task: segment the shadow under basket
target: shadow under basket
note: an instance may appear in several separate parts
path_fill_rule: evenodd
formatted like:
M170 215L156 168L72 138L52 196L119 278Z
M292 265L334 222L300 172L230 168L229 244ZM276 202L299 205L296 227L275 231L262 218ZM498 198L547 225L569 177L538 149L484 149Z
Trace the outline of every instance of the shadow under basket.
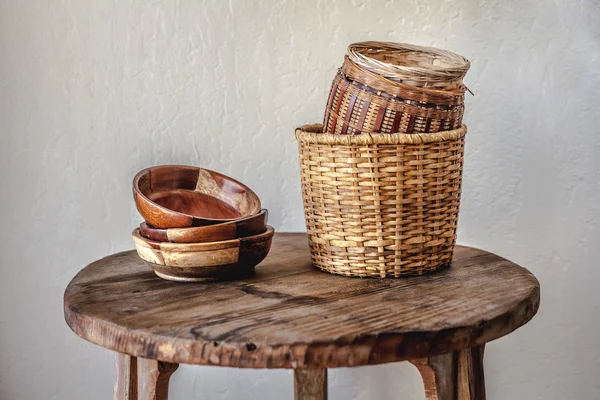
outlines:
M331 273L359 277L394 278L430 273L450 264L456 240L456 231L460 199L466 126L462 125L459 129L425 134L372 134L350 135L322 134L322 125L306 125L295 130L299 148L303 202L312 262L315 267Z

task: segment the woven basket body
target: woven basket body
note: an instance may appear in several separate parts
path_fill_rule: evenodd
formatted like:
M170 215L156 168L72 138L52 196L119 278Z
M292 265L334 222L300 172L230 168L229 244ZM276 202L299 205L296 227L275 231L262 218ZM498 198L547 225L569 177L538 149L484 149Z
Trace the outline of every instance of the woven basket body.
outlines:
M295 130L299 146L303 201L312 261L315 267L332 273L353 276L382 278L424 274L444 267L450 263L455 243L462 175L465 127L450 131L419 135L323 135L321 125L308 125Z
M464 89L439 90L416 87L392 81L358 66L346 57L343 65L334 78L326 106L324 121L325 132L332 134L353 135L365 133L426 133L457 129L461 127L464 110Z

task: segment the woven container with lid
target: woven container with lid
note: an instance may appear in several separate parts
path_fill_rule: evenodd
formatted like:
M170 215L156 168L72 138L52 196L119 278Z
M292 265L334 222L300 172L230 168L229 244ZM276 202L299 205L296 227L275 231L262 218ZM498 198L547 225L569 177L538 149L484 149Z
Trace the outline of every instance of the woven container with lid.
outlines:
M343 65L335 76L327 102L324 120L325 133L348 135L367 133L425 133L456 129L461 126L464 109L464 94L466 87L461 82L470 65L468 60L452 52L426 47L384 42L362 42L350 46Z
M425 274L445 267L451 260L455 243L462 175L465 126L449 131L426 134L394 134L322 135L322 125L306 125L295 130L299 146L303 203L313 266L328 272L350 276L386 278Z

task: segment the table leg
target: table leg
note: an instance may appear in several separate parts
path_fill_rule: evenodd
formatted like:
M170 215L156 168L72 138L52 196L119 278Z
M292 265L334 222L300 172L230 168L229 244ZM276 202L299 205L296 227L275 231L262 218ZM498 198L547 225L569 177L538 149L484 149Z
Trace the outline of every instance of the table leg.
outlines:
M483 357L484 345L478 347L432 357L412 360L409 361L419 370L423 380L427 400L485 400L485 389L483 367Z
M327 400L327 369L323 368L303 368L294 370L294 389L295 393L294 400Z
M455 400L455 357L454 352L433 357L409 360L419 371L422 377L425 389L426 400Z
M117 353L115 365L116 367L116 373L114 389L114 400L138 400L137 375L137 358L124 354Z
M179 365L148 359L138 358L139 400L168 400L168 394L169 380L171 376L177 369Z
M458 400L485 400L486 396L485 392L484 369L483 365L484 345L476 347L458 352L457 384Z

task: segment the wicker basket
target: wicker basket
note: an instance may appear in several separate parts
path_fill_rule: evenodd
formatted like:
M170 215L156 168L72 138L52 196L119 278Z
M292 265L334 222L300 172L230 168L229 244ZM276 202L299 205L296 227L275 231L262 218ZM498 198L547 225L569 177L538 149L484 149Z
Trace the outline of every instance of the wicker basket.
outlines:
M342 67L338 72L333 81L327 103L323 125L326 133L342 134L381 133L426 133L457 129L462 125L462 118L464 111L464 95L466 88L461 82L469 66L468 61L460 56L454 57L465 61L461 64L448 55L445 59L442 54L455 54L441 50L406 45L375 42L366 42L351 45ZM440 52L433 55L423 50L417 52L417 48ZM392 45L399 46L403 51L390 49ZM396 63L403 63L409 65L395 65L390 58ZM381 43L379 48L374 47L377 43ZM446 60L445 64L439 60Z
M327 272L351 276L386 278L419 275L437 270L449 264L454 249L461 187L465 126L455 130L428 134L404 134L322 135L322 125L306 125L295 130L299 146L303 202L313 265Z
M463 79L470 67L470 62L465 58L453 52L437 48L400 43L371 41L351 44L348 48L347 53L351 60L360 66L376 74L391 80L413 86L434 88L444 90L464 89Z

